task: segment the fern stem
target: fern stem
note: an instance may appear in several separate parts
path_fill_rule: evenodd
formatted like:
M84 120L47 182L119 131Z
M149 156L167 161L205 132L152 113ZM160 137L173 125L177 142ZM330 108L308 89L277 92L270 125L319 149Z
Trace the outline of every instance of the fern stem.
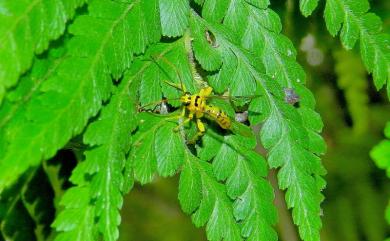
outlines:
M191 74L191 75L197 86L198 87L203 88L201 87L205 87L206 84L202 77L197 71L196 64L193 51L192 48L192 38L190 34L189 30L185 32L184 37L184 42L185 48L188 58L188 62L190 66Z

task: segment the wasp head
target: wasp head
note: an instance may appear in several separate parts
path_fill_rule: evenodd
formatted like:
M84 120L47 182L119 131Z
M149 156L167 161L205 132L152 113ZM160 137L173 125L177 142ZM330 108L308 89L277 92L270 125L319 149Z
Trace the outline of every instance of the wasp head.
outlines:
M180 101L186 106L190 105L191 101L191 94L188 92L187 92L181 97Z

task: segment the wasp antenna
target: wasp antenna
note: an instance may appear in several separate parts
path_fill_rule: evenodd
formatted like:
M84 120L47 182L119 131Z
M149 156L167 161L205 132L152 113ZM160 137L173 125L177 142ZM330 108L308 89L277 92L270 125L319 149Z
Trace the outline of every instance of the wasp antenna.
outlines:
M184 93L186 92L186 89L183 83L183 80L181 75L179 71L176 66L165 57L161 55L159 55L158 58L151 56L150 57L155 64L159 67L161 71L163 71L166 76L170 77L168 73L162 67L157 61L157 59L161 59L171 67L173 68L176 73L177 77L178 76L180 83L180 87L179 87L175 85L170 82L166 81L165 82L174 87L180 90Z
M165 57L161 56L161 59L170 66L174 69L179 79L182 92L185 93L186 91L186 89L183 83L183 79L181 75L181 74L176 66Z
M179 86L175 83L170 82L166 80L164 80L165 83L173 87L178 89L183 92L183 91L180 86Z
M142 106L139 106L139 110L143 111L146 110L146 106L147 107L160 104L161 103L169 101L166 99L162 99L162 100L146 104Z
M170 98L172 99L163 98L162 100L146 104L142 106L139 106L138 110L143 111L147 110L146 109L146 107L147 107L160 104L163 103L168 103L169 101L173 101L180 100L180 98Z

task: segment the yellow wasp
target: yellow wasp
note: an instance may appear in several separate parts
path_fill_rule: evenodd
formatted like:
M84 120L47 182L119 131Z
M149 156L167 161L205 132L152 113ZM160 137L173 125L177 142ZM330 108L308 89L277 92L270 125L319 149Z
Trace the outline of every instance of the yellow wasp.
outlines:
M180 76L175 66L173 66L179 76L180 82L180 87L177 84L166 81L165 80L166 84L178 89L184 93L178 100L182 103L182 112L180 116L181 118L188 117L176 128L178 129L195 118L198 132L192 142L196 140L205 133L206 129L202 119L204 117L208 119L216 122L222 129L229 130L235 133L248 137L252 135L252 133L249 127L236 121L228 116L225 112L220 109L219 107L208 104L207 100L215 97L219 98L223 98L227 96L218 96L212 95L213 88L209 86L203 87L197 94L192 94L186 91ZM253 98L259 96L243 96L243 98ZM169 100L163 100L158 103L162 103Z
M228 116L225 112L218 107L208 104L207 100L216 96L211 95L213 90L212 87L207 86L201 89L199 93L193 94L186 92L179 99L183 106L182 111L181 117L187 117L178 127L182 126L189 122L195 118L198 131L195 137L191 142L196 140L205 133L206 129L202 119L204 117L208 119L216 122L222 129L229 130L235 133L248 137L252 135L249 127L236 121ZM169 83L168 84L173 86L179 88L173 84Z
M212 92L212 87L206 87L201 89L199 93L192 95L187 91L180 99L181 103L186 107L183 109L182 116L185 116L186 110L189 112L188 117L183 123L184 124L191 120L195 117L198 130L198 136L203 135L205 131L205 127L201 119L204 116L216 122L221 128L226 129L230 129L232 126L232 121L227 115L227 114L217 107L207 104L206 98L210 96Z

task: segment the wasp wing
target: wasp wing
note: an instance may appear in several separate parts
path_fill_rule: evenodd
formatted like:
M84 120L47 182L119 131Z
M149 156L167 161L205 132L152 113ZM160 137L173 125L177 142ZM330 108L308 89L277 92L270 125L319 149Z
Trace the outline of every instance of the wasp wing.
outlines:
M240 135L244 137L253 138L254 136L254 135L251 128L250 127L246 125L233 120L232 121L230 130L235 134L236 134Z
M217 99L232 100L230 101L241 100L245 100L249 101L256 98L260 97L262 95L256 95L240 96L227 96L211 95L204 98L209 99L213 99L213 98Z

